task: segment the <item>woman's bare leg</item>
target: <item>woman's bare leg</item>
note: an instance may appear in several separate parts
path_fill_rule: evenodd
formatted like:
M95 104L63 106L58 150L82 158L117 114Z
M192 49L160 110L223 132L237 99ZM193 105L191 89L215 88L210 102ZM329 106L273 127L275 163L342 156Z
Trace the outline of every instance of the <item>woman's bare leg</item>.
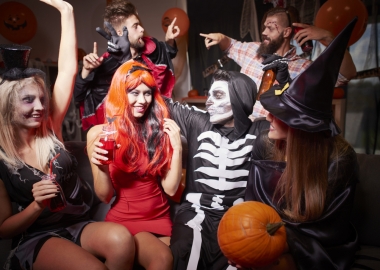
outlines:
M170 246L170 237L158 237L159 241L160 240L168 246Z
M75 270L87 269L102 270L107 269L107 267L98 259L93 255L79 246L72 242L68 240L56 237L52 237L43 244L33 265L33 269L40 270L49 270L53 269L58 270L68 270L66 269Z
M147 232L142 232L134 235L136 246L136 257L140 265L144 267L147 270L156 270L160 269L164 270L171 270L173 263L173 259L171 251L168 245L152 234Z
M132 269L135 255L135 245L134 238L124 226L111 222L95 222L87 225L83 230L81 237L81 244L83 248L96 256L106 259L105 264L109 269ZM85 269L91 269L90 267Z

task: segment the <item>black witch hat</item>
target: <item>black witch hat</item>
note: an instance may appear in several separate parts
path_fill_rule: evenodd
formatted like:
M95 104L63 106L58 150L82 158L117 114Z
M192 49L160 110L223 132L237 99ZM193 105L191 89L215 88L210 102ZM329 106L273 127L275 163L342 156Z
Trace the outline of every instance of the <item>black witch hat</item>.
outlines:
M266 92L260 96L261 103L265 109L292 128L299 129L308 132L330 131L330 136L334 136L339 134L340 130L333 117L332 106L333 92L345 51L353 29L357 20L357 16L341 31L316 60L309 65L306 70L296 77L285 91L278 89L278 86L274 86Z
M18 80L36 75L41 77L45 79L45 73L38 69L32 68L28 68L28 64L31 47L27 46L12 44L2 44L0 47L0 53L2 57L5 66L5 70L1 71L0 75L3 79L1 83L5 80L13 81L14 80Z

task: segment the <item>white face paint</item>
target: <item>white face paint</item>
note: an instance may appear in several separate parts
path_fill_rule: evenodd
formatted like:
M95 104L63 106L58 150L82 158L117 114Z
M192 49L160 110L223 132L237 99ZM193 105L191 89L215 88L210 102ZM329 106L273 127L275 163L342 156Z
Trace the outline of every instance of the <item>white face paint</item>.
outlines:
M225 81L215 81L211 86L209 93L209 97L206 102L206 109L210 115L210 122L214 124L223 124L228 120L232 119L233 115L228 87L228 83Z

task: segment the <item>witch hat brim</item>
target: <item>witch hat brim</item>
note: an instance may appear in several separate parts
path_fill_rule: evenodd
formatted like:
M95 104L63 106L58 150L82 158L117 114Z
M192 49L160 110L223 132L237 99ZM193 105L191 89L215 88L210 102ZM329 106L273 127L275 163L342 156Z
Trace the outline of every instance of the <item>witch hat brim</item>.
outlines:
M306 68L306 70L296 77L291 83L288 89L278 92L278 86L274 86L269 90L260 96L261 103L265 109L290 127L308 132L330 131L329 135L334 136L340 133L340 130L333 118L332 106L333 92L338 76L340 67L353 29L357 20L356 16L336 37L326 48L319 57Z

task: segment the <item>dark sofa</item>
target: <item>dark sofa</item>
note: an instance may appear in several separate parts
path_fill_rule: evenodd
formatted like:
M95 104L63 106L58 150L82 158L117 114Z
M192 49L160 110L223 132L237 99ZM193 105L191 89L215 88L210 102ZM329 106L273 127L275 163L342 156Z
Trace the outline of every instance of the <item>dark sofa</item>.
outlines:
M355 264L352 269L380 269L380 205L377 204L380 200L380 155L372 155L358 154L358 160L360 168L360 182L357 186L355 198L355 203L352 216L352 221L358 232L361 249L357 252ZM78 173L81 178L85 180L93 187L93 182L91 170L88 158L85 150L86 142L73 141L65 143L67 149L76 156L79 164L78 169ZM106 205L94 196L91 211L92 218L96 220L103 220L110 205ZM11 240L0 240L0 267L2 267L9 253ZM185 142L183 164L186 164L186 145Z
M375 155L357 154L360 171L359 182L356 189L354 207L351 219L359 235L360 249L356 254L355 263L352 269L380 269L380 196L380 155Z

